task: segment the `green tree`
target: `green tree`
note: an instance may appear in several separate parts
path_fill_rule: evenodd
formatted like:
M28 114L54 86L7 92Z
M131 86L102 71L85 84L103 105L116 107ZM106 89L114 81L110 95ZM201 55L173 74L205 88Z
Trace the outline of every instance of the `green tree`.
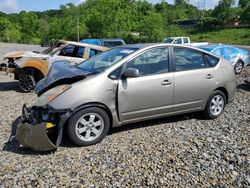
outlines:
M11 22L6 18L1 18L0 16L0 41L7 42L17 42L20 38L20 31L18 25L15 25L17 24Z
M164 36L163 26L164 24L163 19L161 14L157 13L152 13L144 17L140 24L140 32L142 36L146 37L146 40L149 42L157 42L162 40Z
M221 26L225 26L231 22L232 20L236 18L235 12L233 7L232 9L232 6L233 0L221 0L218 5L219 6L215 7L214 11L212 12L212 16L216 19L217 19L219 25Z

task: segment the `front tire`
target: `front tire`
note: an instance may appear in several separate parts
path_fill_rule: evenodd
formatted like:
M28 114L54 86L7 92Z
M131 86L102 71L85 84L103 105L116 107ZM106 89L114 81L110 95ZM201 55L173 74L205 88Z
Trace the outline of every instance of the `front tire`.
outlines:
M20 89L24 92L31 92L34 88L36 84L34 77L31 75L25 74L27 73L22 73L19 77L19 85Z
M226 104L226 99L225 94L221 91L217 90L213 92L208 99L205 110L204 111L205 116L209 119L214 119L220 116L224 111Z
M235 65L234 69L236 74L240 74L242 71L244 66L243 62L239 61L235 64Z
M109 117L105 111L103 109L95 107L90 107L79 111L71 116L69 120L68 127L68 133L69 137L76 145L81 146L86 146L95 144L101 141L107 134L109 130L110 126L110 121Z

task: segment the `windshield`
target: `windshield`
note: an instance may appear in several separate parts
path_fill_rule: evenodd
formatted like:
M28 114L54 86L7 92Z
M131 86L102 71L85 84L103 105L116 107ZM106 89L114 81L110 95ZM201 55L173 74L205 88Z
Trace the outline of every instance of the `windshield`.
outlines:
M172 43L175 38L166 38L164 41L164 43Z
M84 70L95 74L98 73L102 72L106 69L110 67L116 63L120 60L124 58L138 49L134 48L113 48L113 49L97 55L81 63L78 67L79 68Z

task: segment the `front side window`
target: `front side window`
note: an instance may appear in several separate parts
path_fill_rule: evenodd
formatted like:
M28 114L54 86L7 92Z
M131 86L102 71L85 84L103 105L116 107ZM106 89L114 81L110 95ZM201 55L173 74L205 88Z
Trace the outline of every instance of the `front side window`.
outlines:
M198 51L187 48L174 47L174 59L176 70L177 71L183 71L197 69L205 68L206 66L203 56L203 53L202 53Z
M175 40L174 43L175 44L182 44L182 40L183 39L179 38Z
M156 49L152 49L140 55L131 61L127 63L127 68L135 68L139 70L139 72L140 76L144 76L157 74L164 73L168 72L168 65L169 60L168 56L169 56L168 52L168 48L154 48Z
M61 50L59 54L61 56L67 56L71 57L75 54L74 53L75 46L71 45L68 45L63 48Z

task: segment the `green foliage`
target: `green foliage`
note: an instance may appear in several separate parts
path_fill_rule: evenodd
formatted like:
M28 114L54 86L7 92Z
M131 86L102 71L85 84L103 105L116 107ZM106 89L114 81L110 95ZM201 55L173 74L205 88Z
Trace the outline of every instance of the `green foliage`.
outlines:
M6 18L0 17L0 41L9 42L15 42L19 41L21 35L20 30L20 28L15 24L11 22Z
M206 31L222 28L226 28L236 20L240 20L244 24L250 24L250 0L239 0L240 6L236 8L231 6L235 0L221 0L218 6L213 10L208 10L203 13L195 7L189 4L187 0L175 0L175 5L169 4L165 0L156 4L152 4L145 0L87 0L79 5L75 5L71 3L65 5L61 5L59 10L50 10L42 12L27 12L23 11L18 14L5 14L0 12L0 41L9 42L36 43L50 43L59 39L74 40L76 41L78 37L78 28L80 38L103 38L114 37L124 38L128 43L147 42L160 42L165 38L171 36L185 36L193 35L195 39L206 36L213 41L224 41L223 36L215 32L219 36L216 38L213 34ZM188 29L183 29L177 26L175 22L186 19L198 19L198 26L192 30ZM200 32L207 33L201 35Z

